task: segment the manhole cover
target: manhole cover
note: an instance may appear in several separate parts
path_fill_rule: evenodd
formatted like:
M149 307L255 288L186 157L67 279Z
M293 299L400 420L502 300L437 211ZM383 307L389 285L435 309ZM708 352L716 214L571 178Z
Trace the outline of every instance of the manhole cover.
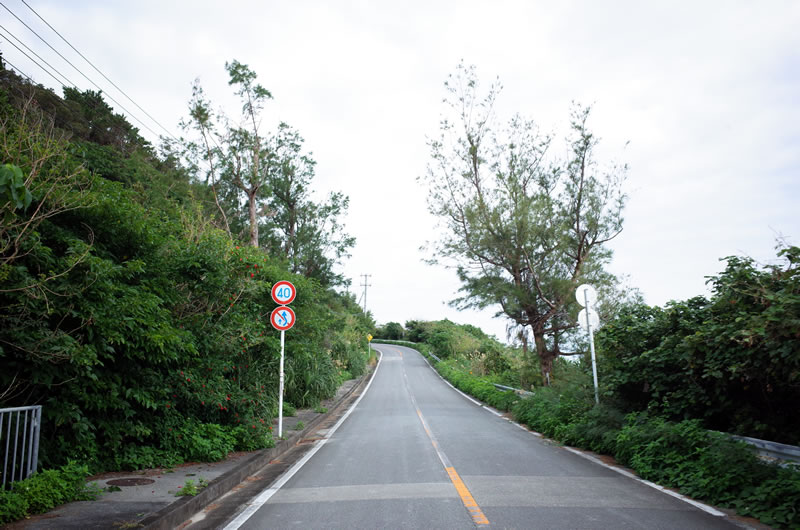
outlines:
M122 479L116 479L108 481L107 484L121 487L134 486L144 485L154 483L155 481L151 479L143 478L124 478Z

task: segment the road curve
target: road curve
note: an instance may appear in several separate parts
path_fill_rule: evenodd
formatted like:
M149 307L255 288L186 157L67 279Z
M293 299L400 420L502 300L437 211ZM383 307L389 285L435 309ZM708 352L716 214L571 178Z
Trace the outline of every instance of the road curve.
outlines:
M711 515L689 504L544 441L470 401L442 381L415 349L380 344L373 346L382 352L382 359L371 385L351 414L308 461L277 490L274 484L267 500L250 508L247 518L241 516L227 528L461 528L493 526L503 528L578 528L707 529L738 528L728 518Z

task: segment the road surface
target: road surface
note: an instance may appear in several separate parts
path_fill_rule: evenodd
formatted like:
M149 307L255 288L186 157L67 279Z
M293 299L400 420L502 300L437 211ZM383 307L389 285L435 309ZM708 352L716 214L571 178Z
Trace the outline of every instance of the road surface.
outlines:
M725 517L711 515L687 503L542 440L471 401L447 385L427 364L418 352L406 347L374 345L384 355L370 387L349 415L321 446L278 490L274 487L227 528L261 529L272 528L462 528L491 526L500 528L709 529L738 527Z

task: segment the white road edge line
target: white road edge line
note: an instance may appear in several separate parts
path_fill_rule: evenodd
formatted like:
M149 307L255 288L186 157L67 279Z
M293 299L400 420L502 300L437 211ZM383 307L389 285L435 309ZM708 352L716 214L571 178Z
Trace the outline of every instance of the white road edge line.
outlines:
M649 486L666 494L672 496L714 516L726 516L726 514L710 506L690 498L659 485L643 479L627 471L607 464L592 456L570 447L562 446L564 449L604 467ZM477 401L459 390L441 376L423 355L425 361L434 372L441 379L449 386L474 403L499 417L502 417L511 423L537 437L543 438L542 434L530 430L518 423Z
M564 449L599 465L633 479L648 486L674 497L687 503L714 516L726 516L726 514L706 504L696 501L676 492L670 490L664 487L641 478L625 470L609 465L597 458L570 447L563 446Z
M269 499L297 473L307 462L332 436L341 425L355 409L361 400L366 394L375 378L381 363L383 353L377 350L381 354L375 369L370 380L360 395L348 410L328 432L322 439L315 443L311 450L307 453L278 479L272 486L261 493L252 502L248 504L246 509L233 520L224 527L224 530L237 530L265 504L269 501Z
M430 363L424 355L420 354L425 362L438 377L446 384L465 398L472 402L474 404L480 407L484 407L482 403L476 400L470 396L461 391L455 387L448 381L441 376L438 372Z
M501 417L503 417L503 414L487 406L483 405L482 406L482 407L496 416Z

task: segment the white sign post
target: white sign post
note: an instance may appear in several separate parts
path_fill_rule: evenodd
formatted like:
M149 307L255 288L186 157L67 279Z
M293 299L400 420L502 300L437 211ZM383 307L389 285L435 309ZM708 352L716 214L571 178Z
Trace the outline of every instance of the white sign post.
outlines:
M296 318L294 311L285 305L292 302L296 296L296 290L293 284L287 281L279 281L273 287L271 293L272 299L280 305L273 310L270 316L270 321L273 327L281 332L281 346L279 370L279 408L278 437L282 438L282 428L284 384L284 359L285 331L289 329L294 325Z
M597 298L597 292L590 284L583 284L576 289L576 299L580 305L585 307L579 312L578 321L580 326L588 331L590 343L594 387L595 399L596 403L599 404L599 396L597 370L593 334L593 330L599 326L599 317L593 306Z

